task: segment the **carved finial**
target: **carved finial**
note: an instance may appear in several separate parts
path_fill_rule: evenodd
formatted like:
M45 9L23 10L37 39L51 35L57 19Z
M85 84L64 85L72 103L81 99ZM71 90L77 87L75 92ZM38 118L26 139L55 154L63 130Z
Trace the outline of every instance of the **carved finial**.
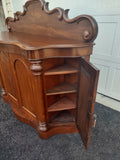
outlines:
M31 61L31 64L30 69L33 73L33 75L38 76L42 74L42 72L43 68L41 63L43 62L41 61Z

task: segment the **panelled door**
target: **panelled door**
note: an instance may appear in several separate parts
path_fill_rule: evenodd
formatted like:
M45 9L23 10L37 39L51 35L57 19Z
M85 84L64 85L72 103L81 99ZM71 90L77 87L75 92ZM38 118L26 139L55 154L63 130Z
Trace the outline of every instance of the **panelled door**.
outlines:
M92 64L81 58L80 59L80 71L79 82L78 93L78 97L76 117L76 123L81 137L84 144L87 150L88 146L88 142L89 143L91 127L93 118L94 110L95 101L97 88L99 74L99 70L92 65Z
M119 100L120 102L120 84L119 86L120 78L120 36L120 16L115 15L113 16L109 15L107 16L95 16L96 21L97 20L99 28L99 32L98 36L96 40L96 45L94 48L94 52L92 56L91 57L91 62L97 66L100 70L100 77L98 89L98 92L113 98Z

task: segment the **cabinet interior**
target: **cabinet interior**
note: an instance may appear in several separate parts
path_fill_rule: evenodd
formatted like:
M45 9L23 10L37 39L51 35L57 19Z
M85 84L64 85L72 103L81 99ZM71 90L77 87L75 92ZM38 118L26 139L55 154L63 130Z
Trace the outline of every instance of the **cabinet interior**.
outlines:
M76 58L56 58L52 59L45 59L44 62L44 80L45 90L46 100L47 120L51 126L52 125L58 124L61 125L74 122L75 120L76 103L77 97L78 80L79 72L79 60Z

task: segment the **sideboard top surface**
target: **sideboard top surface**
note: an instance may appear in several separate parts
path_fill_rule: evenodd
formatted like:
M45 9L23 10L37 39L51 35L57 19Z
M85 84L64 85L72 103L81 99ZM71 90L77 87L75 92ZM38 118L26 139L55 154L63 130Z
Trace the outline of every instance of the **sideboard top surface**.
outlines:
M49 48L80 48L92 46L95 44L93 43L84 43L77 41L69 39L55 38L52 37L38 36L22 33L16 32L8 32L4 31L6 32L0 32L0 44L15 45L21 48L21 49L28 50L35 50Z
M5 44L16 45L23 49L28 50L33 50L47 48L68 48L92 46L98 32L98 27L96 21L91 16L85 15L81 15L71 19L68 18L68 11L58 7L52 10L49 10L48 3L47 3L43 0L28 0L24 6L24 9L22 13L21 12L17 12L14 14L14 18L9 17L6 19L6 23L8 30L8 31L0 33L0 44Z

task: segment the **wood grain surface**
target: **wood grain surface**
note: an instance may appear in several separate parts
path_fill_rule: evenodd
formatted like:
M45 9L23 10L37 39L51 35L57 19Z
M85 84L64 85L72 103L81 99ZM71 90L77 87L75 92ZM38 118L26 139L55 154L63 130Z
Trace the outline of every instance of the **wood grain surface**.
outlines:
M83 15L70 19L68 17L68 10L65 10L58 7L50 11L47 3L42 0L30 0L24 5L24 9L23 13L17 12L14 18L7 18L6 23L9 31L4 32L0 32L0 83L2 90L2 96L5 102L9 103L11 106L15 115L19 120L32 126L37 130L40 137L46 139L56 134L65 133L75 133L79 131L82 140L87 150L89 141L94 109L95 98L97 89L97 84L99 71L94 66L88 62L93 49L94 41L97 35L98 29L96 21L91 16Z

